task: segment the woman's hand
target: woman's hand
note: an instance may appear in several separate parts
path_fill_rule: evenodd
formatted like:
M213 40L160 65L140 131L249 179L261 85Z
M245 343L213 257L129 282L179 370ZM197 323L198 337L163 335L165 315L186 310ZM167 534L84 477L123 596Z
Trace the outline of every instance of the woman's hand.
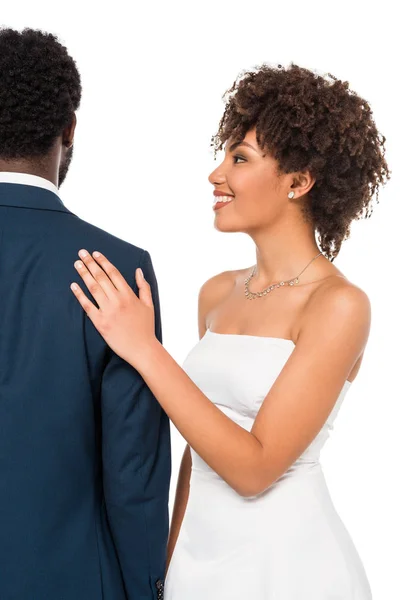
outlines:
M141 357L158 341L155 335L155 322L154 309L150 285L145 280L140 268L136 269L135 276L139 291L139 298L135 293L115 266L108 261L105 256L98 252L93 252L93 258L85 249L78 252L81 259L75 262L75 267L98 305L98 308L91 302L81 288L75 282L71 284L71 289L96 328L114 352L132 365L136 367Z

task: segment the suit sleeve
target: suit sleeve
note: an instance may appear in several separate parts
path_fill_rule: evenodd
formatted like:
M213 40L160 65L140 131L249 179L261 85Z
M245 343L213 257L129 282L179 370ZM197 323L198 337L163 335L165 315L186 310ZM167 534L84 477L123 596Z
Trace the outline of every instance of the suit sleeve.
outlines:
M168 502L171 467L170 430L168 417L138 372L126 362L110 351L110 358L104 372L101 389L103 484L107 512L120 564L128 600L158 600L163 598L163 591L169 521ZM155 334L162 344L161 318L157 283L149 253L143 249L140 264L146 280L150 283L155 310ZM131 286L138 293L136 282Z

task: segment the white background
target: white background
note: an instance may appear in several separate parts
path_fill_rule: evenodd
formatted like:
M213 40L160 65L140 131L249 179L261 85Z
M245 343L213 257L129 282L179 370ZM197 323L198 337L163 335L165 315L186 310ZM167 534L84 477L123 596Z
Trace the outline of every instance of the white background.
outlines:
M82 218L150 251L159 284L165 347L180 364L197 340L197 297L200 286L209 277L224 270L248 267L255 263L253 240L242 234L220 234L214 227L211 187L206 178L215 166L209 144L223 110L222 95L241 70L266 62L295 63L348 80L351 87L371 103L378 128L387 136L387 159L394 172L370 220L353 223L351 239L345 242L335 264L349 279L366 291L372 303L373 317L371 334L361 369L347 396L321 458L333 500L361 555L376 600L400 599L400 584L398 576L400 530L398 512L400 504L398 477L400 398L398 382L399 322L398 228L400 219L397 168L399 162L398 85L398 34L391 2L274 2L260 1L144 2L7 2L0 15L0 25L21 28L28 26L56 33L77 61L82 77L83 95L76 134L74 160L61 194L66 205ZM171 511L183 442L175 429L173 433L173 475L171 489Z

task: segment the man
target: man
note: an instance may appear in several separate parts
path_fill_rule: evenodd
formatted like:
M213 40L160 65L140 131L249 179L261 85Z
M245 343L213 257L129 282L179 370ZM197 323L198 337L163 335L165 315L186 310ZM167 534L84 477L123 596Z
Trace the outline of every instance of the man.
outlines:
M157 283L148 251L122 241L79 219L62 204L57 189L65 178L72 155L72 146L81 90L80 77L74 61L54 35L28 29L20 32L9 29L0 29L0 600L156 600L162 598L168 524L168 497L170 477L170 434L168 418L137 371L110 351L72 295L68 286L76 277L74 265L80 247L104 252L130 281L137 294L134 272L140 266L152 289L156 315L156 335L161 342L161 324Z

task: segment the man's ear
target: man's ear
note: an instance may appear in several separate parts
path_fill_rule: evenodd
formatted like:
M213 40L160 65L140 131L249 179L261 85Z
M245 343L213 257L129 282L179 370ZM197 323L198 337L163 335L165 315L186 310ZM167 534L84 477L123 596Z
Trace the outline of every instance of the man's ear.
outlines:
M73 145L76 124L77 122L76 113L74 113L70 124L64 129L62 138L63 142L62 141L63 145L69 148Z

